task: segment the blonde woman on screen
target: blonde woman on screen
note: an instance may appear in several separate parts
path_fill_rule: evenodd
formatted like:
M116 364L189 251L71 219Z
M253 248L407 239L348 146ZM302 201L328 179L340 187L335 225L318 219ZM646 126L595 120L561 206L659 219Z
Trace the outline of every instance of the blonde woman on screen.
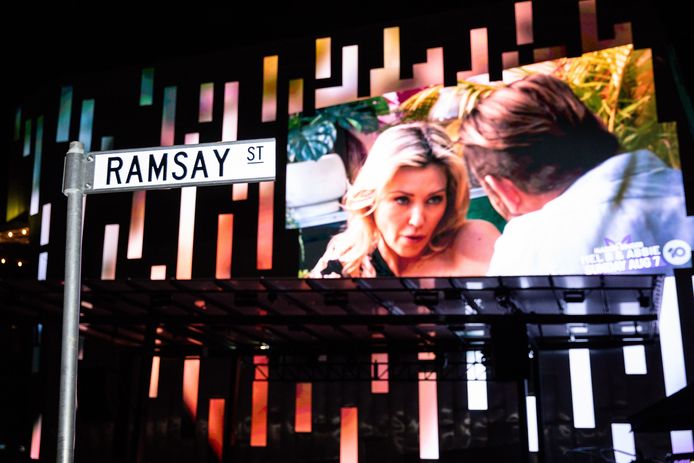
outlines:
M346 230L331 240L325 253L311 272L309 277L369 277L386 275L407 276L468 276L485 274L492 254L494 242L500 233L490 222L465 219L470 200L467 172L463 161L452 148L450 139L441 127L424 123L411 123L388 128L377 138L354 182L344 198L344 206L349 216Z

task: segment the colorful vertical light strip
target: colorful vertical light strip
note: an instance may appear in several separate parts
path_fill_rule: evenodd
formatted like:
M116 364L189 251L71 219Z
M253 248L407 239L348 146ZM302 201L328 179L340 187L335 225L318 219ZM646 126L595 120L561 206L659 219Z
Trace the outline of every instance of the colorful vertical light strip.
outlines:
M109 150L113 150L114 146L114 137L112 136L101 136L100 150L104 151Z
M205 122L211 122L213 119L213 109L214 87L214 83L203 83L200 87L199 112L198 122L202 123Z
M80 120L79 141L83 143L85 152L91 151L95 106L95 99L88 99L84 101L83 99Z
M69 137L71 117L73 93L73 86L66 86L61 88L61 93L59 107L59 112L56 138L56 142L65 142L69 141Z
M439 459L438 421L437 378L436 373L428 371L418 372L419 437L420 459ZM430 352L421 352L417 355L419 360L435 360L435 354Z
M689 453L694 452L694 447L692 435L692 430L678 430L676 431L671 431L671 443L672 453ZM688 460L684 460L685 462Z
M22 107L17 107L15 114L14 135L14 140L15 142L19 141L21 134Z
M169 86L164 89L164 99L162 115L162 120L160 144L162 146L173 146L175 138L175 121L176 111L177 87L173 86Z
M666 396L670 396L687 385L681 327L679 315L679 306L674 277L669 276L664 279L659 318L660 342Z
M40 458L41 432L42 434L42 415L39 415L34 422L32 432L30 452L30 460L39 460Z
M296 383L295 416L295 432L310 433L312 430L312 383Z
M167 266L165 265L153 265L151 266L150 275L150 279L153 280L165 280L166 278L166 270Z
M153 95L154 73L154 68L151 67L142 69L141 79L140 96L139 106L151 106L153 102Z
M51 211L51 203L47 203L42 206L41 219L40 242L39 240L41 246L47 245L49 243L50 235Z
M371 392L375 394L385 394L389 392L388 371L388 353L372 353L371 358L373 380L371 382Z
M257 270L268 270L272 268L273 250L273 229L274 207L274 182L260 182L259 187L259 204L257 246Z
M358 95L358 45L344 46L342 52L342 85L333 87L319 88L315 89L315 108L317 109L344 103L354 101Z
M226 279L231 278L232 250L233 250L233 214L220 214L218 217L218 228L217 241L215 277L219 279Z
M30 215L34 215L38 213L39 209L41 168L42 158L43 132L44 122L43 116L40 116L37 120L35 136L33 172L32 179L32 189L30 205Z
M526 45L532 43L534 39L533 36L533 24L532 5L532 1L524 1L515 3L516 41L516 45Z
M529 452L539 452L539 439L538 428L537 411L536 396L526 396L526 409L528 440L528 448Z
M127 259L138 259L142 258L144 231L146 200L146 191L134 191L132 198L130 224L129 231L127 255Z
M488 410L487 383L486 367L482 363L482 351L467 351L466 356L467 368L466 372L467 382L468 410Z
M611 428L612 440L614 452L614 459L615 463L630 463L636 459L636 453L634 436L631 429L631 425L627 423L612 423Z
M340 445L340 463L358 463L358 411L356 407L343 407L341 410L341 414Z
M224 432L225 399L221 398L215 398L209 400L208 429L208 442L210 447L218 462L222 462L223 456Z
M196 199L197 187L185 187L181 189L181 198L179 216L179 228L177 254L176 279L191 279L192 275L192 265L194 241ZM199 133L189 133L185 135L185 145L199 143Z
M199 380L200 362L200 358L188 358L184 360L183 381L183 400L186 411L188 412L191 418L195 421L197 414Z
M222 141L237 141L238 117L238 106L239 86L239 82L226 82L224 89L224 110L222 128Z
M25 121L24 143L23 148L23 157L28 157L31 153L31 147L32 125L32 118Z
M321 79L330 78L331 74L331 37L323 38L316 39L316 50L315 73L315 79Z
M149 389L148 398L157 398L158 396L159 377L160 371L160 356L153 356L152 360Z
M675 278L667 275L664 280L659 317L660 343L666 396L669 396L687 386L681 326L679 315L679 306ZM673 453L685 453L694 451L694 439L691 430L670 431Z
M116 276L117 254L118 248L119 228L119 224L107 224L105 228L103 244L101 278L103 280L114 280Z
M465 80L470 77L477 76L488 73L488 41L487 28L470 29L471 64L471 70L458 72L457 75L457 80Z
M262 109L262 113L261 118L262 122L271 122L276 120L277 106L277 89L278 67L278 55L264 57L263 62L263 86Z
M299 113L303 111L303 95L304 83L303 79L294 79L289 81L289 89L288 114L294 114Z
M238 108L239 86L239 82L226 82L224 89L224 110L222 128L222 141L236 141L238 134ZM239 183L232 185L232 200L237 201L247 199L248 183Z
M569 349L570 373L574 428L595 428L594 406L593 397L592 379L589 349L581 348L583 349Z
M266 447L267 443L267 427L268 383L267 379L269 374L268 359L266 356L254 356L254 365L255 369L254 380L252 384L252 405L250 447Z
M38 262L37 281L45 281L47 274L47 268L48 252L40 252L38 258Z
M643 375L647 374L647 367L645 351L645 347L642 345L623 346L623 353L625 370L625 374L630 375Z

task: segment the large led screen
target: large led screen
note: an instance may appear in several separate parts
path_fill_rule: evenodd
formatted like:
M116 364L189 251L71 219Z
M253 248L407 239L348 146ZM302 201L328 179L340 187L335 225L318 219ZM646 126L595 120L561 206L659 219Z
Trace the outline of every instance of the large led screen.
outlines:
M301 248L300 276L318 277L534 275L543 274L671 273L673 268L690 265L694 231L694 218L686 216L676 124L658 121L651 53L628 45L503 71L503 81L490 82L487 75L470 78L451 88L438 85L396 92L291 116L287 152L287 227L298 229Z

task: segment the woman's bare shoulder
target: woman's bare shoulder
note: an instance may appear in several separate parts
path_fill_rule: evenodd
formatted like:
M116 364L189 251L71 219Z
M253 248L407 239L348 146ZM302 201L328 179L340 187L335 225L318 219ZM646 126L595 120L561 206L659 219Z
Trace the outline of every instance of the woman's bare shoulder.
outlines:
M455 242L457 252L461 253L465 256L477 259L488 260L491 256L495 242L500 235L498 229L490 222L484 220L472 219L465 222L458 233Z

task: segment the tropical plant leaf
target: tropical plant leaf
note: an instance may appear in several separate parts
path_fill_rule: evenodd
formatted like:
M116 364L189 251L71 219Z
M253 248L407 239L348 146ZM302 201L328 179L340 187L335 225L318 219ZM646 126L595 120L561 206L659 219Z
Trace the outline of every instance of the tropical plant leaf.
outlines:
M291 130L288 134L288 141L287 150L289 162L296 162L310 160L316 160L333 149L335 141L337 136L335 126L329 121L317 118L310 124L305 126L300 129Z

